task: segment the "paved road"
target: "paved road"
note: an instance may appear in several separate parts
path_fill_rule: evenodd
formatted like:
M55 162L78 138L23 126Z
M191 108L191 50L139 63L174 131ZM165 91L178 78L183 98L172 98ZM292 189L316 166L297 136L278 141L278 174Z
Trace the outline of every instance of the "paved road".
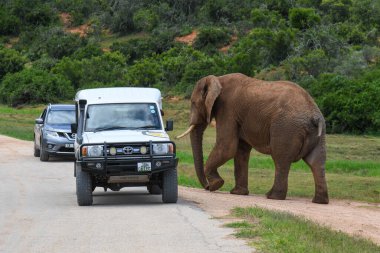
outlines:
M212 218L194 205L181 199L178 204L162 204L160 196L152 196L148 194L145 188L131 188L117 192L109 192L105 193L99 189L94 192L94 205L90 207L78 207L76 203L75 188L75 181L73 175L73 163L57 159L49 162L42 162L32 156L33 143L0 136L0 252L143 252L249 252L253 250L246 246L244 241L236 240L231 235L234 231L223 227L221 222Z

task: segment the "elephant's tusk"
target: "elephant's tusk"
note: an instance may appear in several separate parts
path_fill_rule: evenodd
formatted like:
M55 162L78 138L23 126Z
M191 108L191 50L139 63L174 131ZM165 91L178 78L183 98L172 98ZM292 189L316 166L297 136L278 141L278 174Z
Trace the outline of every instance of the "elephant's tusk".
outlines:
M179 139L189 134L195 127L195 125L191 125L184 133L176 137L176 139Z

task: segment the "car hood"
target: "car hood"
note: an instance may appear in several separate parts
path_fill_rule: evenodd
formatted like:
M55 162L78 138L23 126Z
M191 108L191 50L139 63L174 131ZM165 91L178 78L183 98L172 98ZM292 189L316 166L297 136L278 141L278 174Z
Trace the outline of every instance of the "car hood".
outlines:
M45 124L44 129L46 130L58 132L69 133L71 132L71 125L69 124Z
M105 142L110 143L133 142L137 142L160 141L169 141L169 136L165 132L161 131L140 131L132 130L134 131L128 130L111 130L113 131L89 132L85 132L83 135L83 143L89 144L94 143L103 143Z

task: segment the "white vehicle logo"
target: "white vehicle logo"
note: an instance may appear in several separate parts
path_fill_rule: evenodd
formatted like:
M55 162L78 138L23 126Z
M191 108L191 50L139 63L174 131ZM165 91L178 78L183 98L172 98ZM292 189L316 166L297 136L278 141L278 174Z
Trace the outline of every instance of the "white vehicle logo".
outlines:
M125 154L132 154L133 152L133 148L129 146L127 146L123 148L124 155Z

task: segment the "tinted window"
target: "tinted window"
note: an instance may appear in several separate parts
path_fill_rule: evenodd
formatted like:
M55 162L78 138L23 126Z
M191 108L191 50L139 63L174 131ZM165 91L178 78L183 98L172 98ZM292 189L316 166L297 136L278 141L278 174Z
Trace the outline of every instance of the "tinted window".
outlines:
M131 104L105 104L89 105L87 111L87 115L86 126L85 131L90 131L105 130L113 128L118 129L161 129L160 122L156 105L152 103L142 104Z
M48 114L46 119L46 123L51 124L70 124L75 123L75 111L71 110L60 110L54 111L56 110L50 110Z

